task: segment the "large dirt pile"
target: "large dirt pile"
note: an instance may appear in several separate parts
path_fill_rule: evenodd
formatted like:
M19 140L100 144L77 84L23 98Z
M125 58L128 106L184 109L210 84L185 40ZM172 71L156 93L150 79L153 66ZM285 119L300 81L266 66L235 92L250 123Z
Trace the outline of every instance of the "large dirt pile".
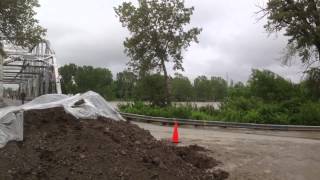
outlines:
M212 170L213 167L217 165L217 161L198 152L203 149L196 146L184 147L179 147L171 146L162 142L155 140L148 131L143 130L137 126L123 121L119 122L101 118L97 120L77 120L70 115L66 114L62 108L55 108L43 110L33 110L24 113L24 136L25 140L22 142L9 142L6 147L0 150L0 179L9 180L31 180L35 179L74 180L93 179L97 180L101 179L112 180L139 180L162 179L166 180L217 179L225 179L229 174L219 170Z

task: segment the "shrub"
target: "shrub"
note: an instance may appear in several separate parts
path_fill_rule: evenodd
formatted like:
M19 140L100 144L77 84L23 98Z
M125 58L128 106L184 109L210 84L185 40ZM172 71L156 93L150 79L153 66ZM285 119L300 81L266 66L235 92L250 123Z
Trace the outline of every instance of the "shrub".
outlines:
M258 123L262 120L260 120L261 115L255 110L251 110L249 111L243 116L242 121L248 123Z
M299 113L293 114L290 118L290 120L291 124L308 125L320 125L320 104L318 103L312 102L308 102L303 104L302 104L299 109Z
M167 107L169 112L170 112L171 117L183 118L185 119L190 118L192 113L192 109L187 106L177 106L179 107L174 106L171 106Z
M251 97L252 98L236 97L234 98L229 98L224 102L223 102L221 106L221 110L226 109L232 109L242 111L247 111L255 108L261 104L261 100L260 99Z
M119 109L124 112L160 117L205 120L209 120L250 123L275 124L313 125L320 125L320 102L315 102L307 101L298 98L284 101L280 103L268 103L256 98L251 98L235 97L224 102L221 109L217 110L209 106L197 108L190 105L180 106L171 106L163 107L148 105L141 102L136 102L132 104L120 105Z
M192 111L191 115L191 119L198 120L213 120L213 118L209 115L203 112L196 111Z

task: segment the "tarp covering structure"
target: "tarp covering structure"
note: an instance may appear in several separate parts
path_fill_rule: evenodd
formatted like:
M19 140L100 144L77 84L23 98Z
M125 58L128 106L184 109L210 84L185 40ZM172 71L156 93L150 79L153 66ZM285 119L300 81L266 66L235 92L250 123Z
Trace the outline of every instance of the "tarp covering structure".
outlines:
M104 117L118 121L121 120L125 120L121 116L105 99L95 92L90 91L83 94L78 94L73 96L69 96L60 94L50 94L41 96L28 103L24 105L18 106L13 106L0 109L0 148L4 147L8 141L23 141L23 112L25 111L39 109L47 109L57 107L63 107L66 113L68 113L79 119L95 119L100 116Z

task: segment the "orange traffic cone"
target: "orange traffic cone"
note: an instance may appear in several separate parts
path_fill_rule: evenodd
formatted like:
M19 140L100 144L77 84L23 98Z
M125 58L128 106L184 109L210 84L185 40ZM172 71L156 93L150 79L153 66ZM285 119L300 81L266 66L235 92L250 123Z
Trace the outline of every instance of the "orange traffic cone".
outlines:
M178 128L178 124L179 123L175 122L174 127L172 139L172 143L178 144L179 142L179 135Z

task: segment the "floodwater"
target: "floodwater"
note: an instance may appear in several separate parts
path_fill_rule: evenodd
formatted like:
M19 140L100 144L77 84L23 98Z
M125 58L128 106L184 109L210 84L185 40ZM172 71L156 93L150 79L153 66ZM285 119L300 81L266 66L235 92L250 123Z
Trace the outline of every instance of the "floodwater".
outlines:
M181 105L190 105L199 107L210 106L214 107L215 108L219 108L220 104L219 102L174 102L172 103L178 106ZM0 107L3 106L5 106L5 103L7 106L20 105L21 105L21 101L17 100L13 100L9 99L5 98L7 99L3 99L3 102L0 101ZM121 104L134 103L131 101L109 101L110 104L115 108L116 108Z
M211 106L217 109L219 108L220 104L220 102L173 102L173 104L178 106L181 105L189 105L199 107ZM111 101L109 103L114 107L116 107L120 104L134 103L131 101Z

